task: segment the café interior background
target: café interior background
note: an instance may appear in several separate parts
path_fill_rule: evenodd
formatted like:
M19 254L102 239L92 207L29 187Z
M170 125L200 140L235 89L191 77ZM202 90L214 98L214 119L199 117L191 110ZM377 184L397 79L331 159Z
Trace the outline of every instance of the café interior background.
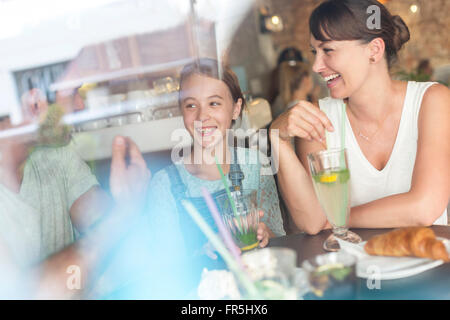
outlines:
M73 136L81 156L92 165L102 185L107 185L111 141L115 134L130 135L144 152L150 169L154 172L170 163L170 150L174 143L170 139L171 131L183 127L177 104L176 77L182 66L189 59L204 55L226 59L238 75L243 89L248 97L268 99L273 74L279 53L286 47L297 47L308 61L313 61L309 46L308 17L320 0L242 0L238 1L222 0L171 0L167 1L145 0L0 0L0 91L2 95L0 102L0 117L9 117L14 124L21 120L20 104L22 95L35 86L44 92L49 102L54 102L58 91L69 94L69 104L75 104L73 95L78 94L82 101L81 112L87 114L84 122L80 120L74 127ZM392 71L412 76L420 59L429 59L437 77L448 84L450 64L450 45L448 34L450 27L450 0L385 0L384 3L393 14L399 14L406 22L411 32L411 39L400 53L399 60ZM117 112L107 113L110 106L125 105L133 101L132 110L116 108ZM94 110L103 110L100 117Z

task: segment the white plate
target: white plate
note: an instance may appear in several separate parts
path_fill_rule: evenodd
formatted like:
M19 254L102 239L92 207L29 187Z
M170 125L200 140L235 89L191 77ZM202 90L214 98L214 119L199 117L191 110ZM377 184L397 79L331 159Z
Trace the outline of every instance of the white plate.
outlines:
M390 280L408 277L415 275L436 267L445 263L441 260L434 260L422 258L406 257L373 256L366 254L363 248L366 242L362 242L356 245L351 244L347 243L342 243L341 247L349 252L358 256L356 271L357 276L361 278L367 278L383 280ZM438 237L439 240L443 240L447 250L450 255L450 241L447 239Z

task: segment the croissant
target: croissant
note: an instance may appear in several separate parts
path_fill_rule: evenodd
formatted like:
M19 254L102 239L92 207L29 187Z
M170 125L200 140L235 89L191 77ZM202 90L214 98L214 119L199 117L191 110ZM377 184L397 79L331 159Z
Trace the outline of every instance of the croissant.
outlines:
M450 261L449 255L443 242L436 239L434 232L430 228L420 227L409 227L405 228L397 229L387 233L375 236L365 243L364 250L371 255L395 256L399 257L404 256L412 256L437 260L442 260L446 262Z

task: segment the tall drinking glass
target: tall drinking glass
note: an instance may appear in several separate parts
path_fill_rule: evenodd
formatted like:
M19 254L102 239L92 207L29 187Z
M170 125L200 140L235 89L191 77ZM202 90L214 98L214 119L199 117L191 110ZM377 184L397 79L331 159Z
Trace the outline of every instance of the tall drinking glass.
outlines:
M318 199L332 227L333 232L323 245L324 249L328 251L337 251L341 248L335 237L354 243L361 243L361 238L353 232L349 231L347 223L350 211L350 174L347 163L347 157L345 149L331 149L314 153L308 154L308 161L315 191Z

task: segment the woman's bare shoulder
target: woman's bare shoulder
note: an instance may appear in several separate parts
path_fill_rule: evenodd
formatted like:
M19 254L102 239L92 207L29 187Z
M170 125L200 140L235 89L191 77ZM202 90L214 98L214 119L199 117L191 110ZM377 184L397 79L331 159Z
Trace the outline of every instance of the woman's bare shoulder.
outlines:
M426 91L423 97L420 110L418 122L419 128L419 132L422 132L422 136L426 132L430 134L430 139L433 139L434 135L438 133L448 135L450 128L449 124L450 122L450 90L442 84L432 84ZM421 130L427 130L424 132Z
M440 115L445 119L445 115L448 114L449 109L450 105L450 90L445 86L441 84L437 83L429 87L426 91L424 95L422 100L421 111L422 114L431 112L434 113L438 112L443 114Z
M432 100L436 99L441 100L437 102L442 102L448 106L450 94L450 90L445 86L439 83L435 83L427 89L425 93L423 98L423 102L425 102L428 100Z

